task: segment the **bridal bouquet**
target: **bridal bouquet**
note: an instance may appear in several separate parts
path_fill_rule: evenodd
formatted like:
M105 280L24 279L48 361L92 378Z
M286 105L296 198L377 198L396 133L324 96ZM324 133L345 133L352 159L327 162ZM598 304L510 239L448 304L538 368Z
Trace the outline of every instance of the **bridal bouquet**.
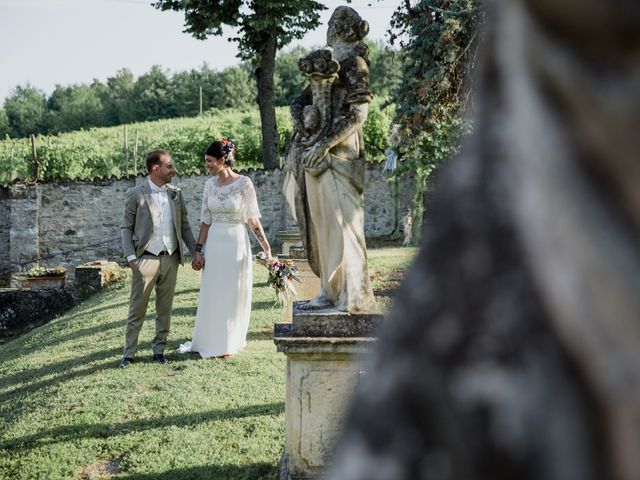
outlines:
M297 293L293 285L293 281L301 282L296 273L298 270L291 260L280 261L276 258L269 262L263 251L256 255L256 260L268 269L269 277L266 283L274 288L277 298L276 303L283 305L288 301L290 301L292 296L296 296Z

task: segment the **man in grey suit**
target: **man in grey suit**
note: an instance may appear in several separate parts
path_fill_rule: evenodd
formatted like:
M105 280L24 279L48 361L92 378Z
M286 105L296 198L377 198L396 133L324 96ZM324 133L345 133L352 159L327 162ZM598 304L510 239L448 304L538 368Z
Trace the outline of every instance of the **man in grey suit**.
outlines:
M178 264L183 264L184 253L183 242L187 244L189 251L194 253L196 243L188 221L184 198L180 189L169 184L176 172L170 154L164 150L153 150L146 155L145 162L149 174L146 181L128 190L126 196L123 221L121 231L124 252L132 272L132 279L129 310L126 329L124 355L118 367L125 368L134 362L138 344L138 337L143 323L151 293L155 287L156 297L156 333L152 342L153 360L163 364L167 362L164 353L169 332L172 305L176 283Z

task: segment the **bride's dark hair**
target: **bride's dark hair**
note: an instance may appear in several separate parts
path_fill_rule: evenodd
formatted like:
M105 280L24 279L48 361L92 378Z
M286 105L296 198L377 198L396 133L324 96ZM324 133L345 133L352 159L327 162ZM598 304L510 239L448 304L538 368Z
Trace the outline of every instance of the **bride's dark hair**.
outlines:
M205 155L214 157L215 158L224 158L225 164L229 166L232 166L234 162L234 155L236 148L234 144L229 140L225 139L215 141L205 150Z

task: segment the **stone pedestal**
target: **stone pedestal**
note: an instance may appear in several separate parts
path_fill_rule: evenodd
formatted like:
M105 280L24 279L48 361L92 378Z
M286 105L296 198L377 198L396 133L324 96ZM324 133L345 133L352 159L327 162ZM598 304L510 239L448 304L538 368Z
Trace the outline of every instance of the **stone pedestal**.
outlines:
M333 449L342 429L343 418L356 385L364 373L362 368L363 356L369 352L375 339L374 334L382 319L382 314L350 314L333 310L307 312L298 309L299 302L294 302L292 323L275 324L274 341L278 350L286 355L285 450L281 464L280 480L296 480L320 478L331 457Z
M281 252L285 255L289 255L289 249L292 247L302 246L301 236L297 227L292 229L277 231L276 238L282 242Z
M79 298L85 298L99 291L108 284L121 278L123 275L119 266L116 262L104 260L100 260L80 265L75 268L75 282L77 294Z

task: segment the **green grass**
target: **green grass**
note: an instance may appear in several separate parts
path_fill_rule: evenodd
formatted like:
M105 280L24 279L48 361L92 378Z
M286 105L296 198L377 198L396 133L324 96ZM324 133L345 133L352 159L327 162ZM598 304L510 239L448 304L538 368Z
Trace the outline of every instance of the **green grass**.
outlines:
M150 343L154 328L152 303L140 337L141 343L136 364L124 370L116 368L122 353L130 281L110 287L53 321L0 346L0 479L93 479L106 478L129 479L276 479L284 438L284 355L277 353L271 337L274 322L280 321L281 310L273 305L273 291L264 286L267 270L258 266L255 270L252 317L247 348L229 360L201 360L197 354L178 355L174 348L191 337L198 294L199 274L188 268L180 268L168 349L169 365L159 365L150 361ZM400 278L399 273L416 253L414 249L387 248L370 250L370 263L376 289L386 289Z

